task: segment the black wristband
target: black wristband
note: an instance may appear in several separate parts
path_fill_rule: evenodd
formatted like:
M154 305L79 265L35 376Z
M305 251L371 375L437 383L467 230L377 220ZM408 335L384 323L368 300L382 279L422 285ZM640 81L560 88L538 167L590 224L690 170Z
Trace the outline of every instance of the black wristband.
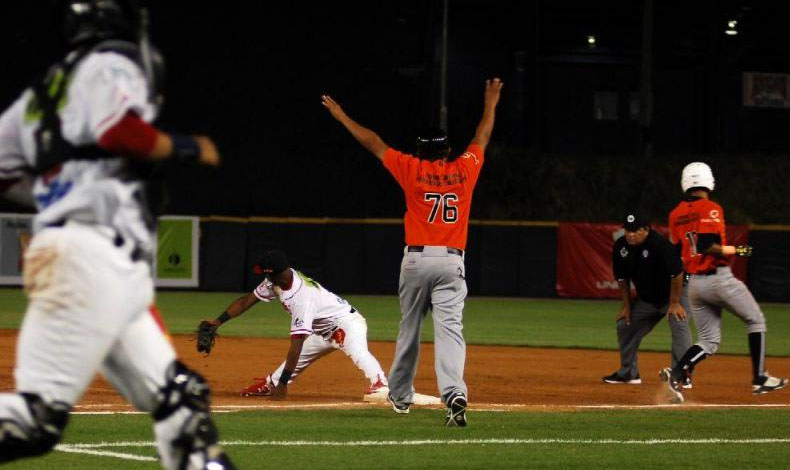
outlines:
M229 313L226 311L225 311L216 319L222 324L223 324L228 321L231 317Z
M171 134L172 150L170 157L179 163L184 164L189 164L197 162L201 153L199 144L194 137L188 135Z
M279 379L279 384L287 385L290 379L293 372L292 370L284 369L283 370Z

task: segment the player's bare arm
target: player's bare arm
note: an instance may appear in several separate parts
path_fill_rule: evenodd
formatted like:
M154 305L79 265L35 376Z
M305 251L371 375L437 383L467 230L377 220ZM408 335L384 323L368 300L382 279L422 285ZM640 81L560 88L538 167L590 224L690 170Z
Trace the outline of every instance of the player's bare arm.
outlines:
M145 122L134 112L130 111L112 127L103 133L98 142L99 147L107 151L132 158L155 160L176 159L186 163L195 162L211 166L218 166L220 162L220 155L214 143L209 137L197 135L190 135L168 134Z
M291 344L287 356L284 368L281 376L272 394L273 399L284 399L287 394L287 385L291 375L297 364L307 335L291 335Z
M322 95L322 104L336 120L340 122L362 146L375 155L379 160L383 160L384 155L389 146L374 132L357 123L346 114L338 103L328 95Z
M616 322L622 319L625 321L626 325L630 325L630 302L631 294L630 281L618 281L618 285L621 293L622 305L620 310L618 314L615 319L615 323Z
M751 245L740 245L736 246L728 245L722 245L720 242L720 236L713 234L699 234L697 244L699 250L704 254L709 254L717 256L724 256L735 255L745 257L751 256L753 249Z
M682 272L672 278L671 283L670 296L667 316L673 316L680 321L684 321L687 319L687 315L680 301L683 289L683 283L684 273Z
M477 127L475 135L471 142L478 145L484 150L489 143L493 128L495 115L495 110L500 97L500 93L504 83L498 78L486 80L485 84L483 113L480 121Z
M254 305L258 303L259 299L253 293L249 293L234 300L219 317L213 320L206 320L211 324L218 327L227 321L241 315Z

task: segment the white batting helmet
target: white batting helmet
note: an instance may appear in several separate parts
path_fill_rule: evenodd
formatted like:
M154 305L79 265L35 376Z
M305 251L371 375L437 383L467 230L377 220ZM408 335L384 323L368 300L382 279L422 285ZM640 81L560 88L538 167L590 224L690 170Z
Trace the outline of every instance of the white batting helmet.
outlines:
M688 191L691 188L701 187L713 192L715 185L715 181L711 169L706 163L700 162L692 162L685 166L682 172L681 181L681 185L684 192Z

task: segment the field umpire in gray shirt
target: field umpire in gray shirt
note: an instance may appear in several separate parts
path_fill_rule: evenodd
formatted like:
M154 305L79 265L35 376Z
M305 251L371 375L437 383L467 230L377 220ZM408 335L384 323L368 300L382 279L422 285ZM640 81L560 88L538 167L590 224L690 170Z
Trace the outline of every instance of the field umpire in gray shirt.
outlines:
M664 316L668 317L672 338L672 365L676 364L691 344L691 338L686 315L687 306L683 284L684 278L683 263L676 249L667 239L651 229L646 219L637 212L629 212L624 219L625 234L615 241L612 255L613 271L621 292L622 306L616 318L616 322L621 361L621 369L603 378L604 382L612 384L641 384L637 358L637 351L642 340ZM636 299L631 300L631 281L635 285L637 293ZM691 388L690 375L685 378L684 387Z

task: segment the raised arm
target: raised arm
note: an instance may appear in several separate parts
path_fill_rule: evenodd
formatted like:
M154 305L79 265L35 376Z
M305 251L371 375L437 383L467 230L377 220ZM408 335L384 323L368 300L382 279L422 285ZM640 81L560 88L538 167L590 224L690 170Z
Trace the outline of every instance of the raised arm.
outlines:
M379 160L383 160L384 155L389 146L373 131L362 126L349 117L343 110L341 106L328 95L322 95L322 103L327 109L333 117L341 123L361 145L376 156Z
M500 92L504 83L498 78L486 80L485 84L483 113L480 121L477 127L472 143L478 145L484 150L489 143L494 123L495 113L495 109L500 97Z

